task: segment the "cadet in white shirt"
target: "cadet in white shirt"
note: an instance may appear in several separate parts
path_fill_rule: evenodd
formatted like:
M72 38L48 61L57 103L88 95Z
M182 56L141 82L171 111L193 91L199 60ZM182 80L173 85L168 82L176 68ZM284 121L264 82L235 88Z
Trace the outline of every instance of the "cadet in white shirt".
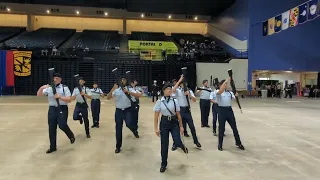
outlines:
M132 96L136 97L134 98L138 98L142 95L140 93L136 93L133 88L129 88L127 85L127 81L125 77L122 77L121 81L124 88L122 90L116 83L113 87L109 93L108 92L107 99L109 100L114 97L116 101L115 100L116 109L115 113L116 133L116 146L115 153L120 153L122 145L122 138L123 120L125 121L126 125L133 133L136 138L139 138L138 132L136 128L135 124L132 119Z
M161 138L161 157L162 159L160 171L161 173L165 172L167 165L168 154L169 138L169 133L171 133L175 145L180 148L186 153L188 153L188 149L184 145L181 140L181 136L184 132L182 121L180 113L180 108L179 104L177 100L171 97L172 89L170 83L166 83L163 87L164 95L161 99L157 101L154 107L154 127L156 135ZM161 118L160 125L158 122L159 116L161 112Z
M208 86L208 80L203 80L203 87L200 88L203 90L197 90L196 94L200 94L200 102L201 120L201 127L211 127L208 124L208 120L210 112L210 104L211 106L210 99L210 94L212 91L213 90L209 87Z
M100 97L104 97L104 95L103 91L99 88L98 87L98 83L96 82L94 82L93 87L93 89L91 89L92 97L91 103L91 107L93 122L92 128L99 128L100 112L101 104Z
M84 86L85 82L83 78L81 76L79 79L79 83L82 88L82 89L81 93L77 87L73 90L72 96L72 100L76 100L76 104L73 115L73 119L75 120L79 120L81 125L84 122L87 138L90 138L89 122L88 115L88 108L87 99L91 99L92 98L92 94L90 89L88 87Z
M233 131L234 136L236 143L236 147L237 145L239 149L243 150L245 149L241 142L236 123L236 121L232 108L232 100L236 98L234 97L239 95L236 93L234 96L233 92L226 90L230 78L226 80L222 80L220 83L220 89L215 91L216 98L219 106L219 119L218 117L219 123L219 137L218 150L222 151L223 140L225 129L225 125L226 121L228 122L231 127Z
M56 90L57 94L53 94L53 90L51 86L47 85L42 85L44 86L40 87L37 93L37 96L48 96L49 105L48 116L49 134L50 144L50 148L45 152L47 153L51 153L57 150L56 143L57 129L57 125L59 125L59 128L67 135L72 145L75 141L75 137L73 133L69 127L67 123L68 113L68 108L67 104L71 102L71 94L69 88L66 86L61 84L62 78L61 80L61 76L58 72L53 75L53 82L55 85ZM59 99L59 103L61 109L59 109L56 99ZM60 110L61 110L62 113L60 113Z
M174 87L172 91L176 94L175 98L178 100L180 107L180 114L181 114L184 131L184 136L188 137L189 136L186 131L186 125L187 123L189 127L193 138L194 143L199 149L201 146L201 145L198 140L196 133L196 131L191 113L187 98L191 98L193 100L192 101L196 102L196 99L194 93L189 89L188 91L184 92L183 83L182 85L183 77L182 75L181 77ZM174 151L176 148L175 144L173 144L172 150ZM180 88L179 86L180 84Z

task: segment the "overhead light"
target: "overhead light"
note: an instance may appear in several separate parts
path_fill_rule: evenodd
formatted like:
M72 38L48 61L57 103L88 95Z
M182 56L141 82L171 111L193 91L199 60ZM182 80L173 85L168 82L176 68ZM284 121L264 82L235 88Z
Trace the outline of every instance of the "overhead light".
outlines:
M12 10L9 8L7 8L7 11L10 12Z
M141 14L142 19L144 16L144 14Z
M78 11L76 11L76 14L79 15L81 13Z
M106 16L108 16L108 13L106 12L103 14Z
M169 15L168 18L171 19L171 15Z
M193 19L197 20L199 18L197 16Z
M49 14L50 12L50 10L45 11Z

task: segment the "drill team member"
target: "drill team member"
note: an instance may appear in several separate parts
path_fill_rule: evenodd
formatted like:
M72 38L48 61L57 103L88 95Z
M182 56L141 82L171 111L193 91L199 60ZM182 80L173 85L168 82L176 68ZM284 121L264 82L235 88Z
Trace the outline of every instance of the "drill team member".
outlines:
M157 101L154 107L154 127L156 135L161 138L161 157L162 159L160 171L161 173L165 172L167 165L168 154L169 138L169 134L170 132L173 139L175 145L180 148L186 153L188 153L188 149L184 145L181 140L181 136L184 132L182 121L180 113L180 108L179 104L177 100L171 97L172 88L169 82L163 86L164 95L161 99ZM160 124L158 123L159 115L161 112L161 117Z
M79 120L81 125L84 122L86 134L87 138L90 138L89 122L88 115L88 108L87 99L91 99L92 98L92 94L89 88L83 85L86 83L82 77L79 78L79 83L82 88L82 89L81 93L80 90L76 87L73 91L72 96L72 100L76 100L76 104L73 115L73 119L75 120Z
M208 124L208 120L210 112L210 94L212 90L209 86L208 88L208 80L203 80L203 87L200 88L204 90L199 90L195 93L198 94L200 94L200 102L201 120L201 127L211 127Z
M99 88L98 87L98 83L96 82L94 82L93 87L93 89L91 89L92 98L91 103L91 107L93 122L92 128L99 128L100 112L101 104L100 97L104 97L104 95L103 91Z
M213 132L214 136L217 136L217 131L216 131L218 115L219 107L217 101L216 94L215 92L211 92L210 95L210 102L212 103L212 107L213 123Z
M48 85L44 85L40 87L37 93L37 96L48 96L49 105L48 116L49 133L50 147L46 152L47 154L53 152L57 150L56 143L57 129L57 125L59 125L59 128L67 135L72 145L75 141L75 137L73 133L69 127L67 123L68 113L68 108L67 104L71 102L71 93L68 87L64 85L61 84L62 78L61 80L61 76L58 72L53 75L53 81L56 87L56 94L54 94L52 89L53 88ZM62 113L60 113L60 110L56 101L56 99L59 99L59 103L61 108Z
M108 92L107 99L109 100L114 97L116 101L115 103L116 107L115 115L116 131L116 146L115 153L120 153L122 145L122 138L123 120L125 121L126 125L133 133L136 138L139 138L138 132L132 119L132 101L131 96L135 96L133 97L138 98L142 95L140 93L136 93L133 88L129 88L126 86L127 82L126 78L122 77L121 82L124 88L123 89L116 84L113 87L109 93Z
M222 80L220 83L220 88L219 90L215 90L214 92L216 96L219 107L219 119L218 117L219 123L219 137L218 150L223 151L222 144L223 146L223 140L225 129L225 125L226 121L228 122L231 127L232 128L235 139L236 145L239 149L243 150L245 149L241 142L236 123L235 117L232 108L232 100L236 98L234 97L239 95L236 93L234 96L233 92L226 90L230 78L226 80Z
M135 127L138 131L138 121L139 115L140 103L139 98L136 98L132 96L133 105L132 110L132 119L135 125ZM143 91L140 87L136 86L138 85L138 81L137 80L133 80L131 83L131 87L129 88L133 88L136 92L136 93L140 93L140 97L141 96L143 95Z
M188 98L190 97L195 103L196 101L196 99L192 90L187 90L189 91L184 92L183 85L182 80L183 82L183 76L181 76L181 77L174 87L172 91L176 94L176 97L174 97L178 100L180 107L180 114L181 114L184 131L184 135L187 136L185 128L187 123L189 127L190 128L193 139L195 145L199 148L201 147L201 145L198 140L196 133L196 131L191 113L189 105L187 99ZM172 149L173 151L177 149L177 148L174 143ZM180 88L179 86L180 84Z

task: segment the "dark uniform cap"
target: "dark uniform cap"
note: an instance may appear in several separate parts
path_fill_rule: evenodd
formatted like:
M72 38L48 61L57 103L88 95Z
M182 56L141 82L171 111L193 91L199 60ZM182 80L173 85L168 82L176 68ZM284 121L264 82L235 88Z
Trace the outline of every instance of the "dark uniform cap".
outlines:
M167 82L166 82L163 87L162 89L163 91L167 88L169 87L172 88L172 84Z
M83 77L79 77L79 80L84 80L84 78Z
M177 79L173 79L172 82L173 84L173 82L177 82Z
M222 85L225 81L226 80L221 80L219 84L220 85Z
M61 78L61 74L59 73L55 73L54 72L53 77L57 77Z

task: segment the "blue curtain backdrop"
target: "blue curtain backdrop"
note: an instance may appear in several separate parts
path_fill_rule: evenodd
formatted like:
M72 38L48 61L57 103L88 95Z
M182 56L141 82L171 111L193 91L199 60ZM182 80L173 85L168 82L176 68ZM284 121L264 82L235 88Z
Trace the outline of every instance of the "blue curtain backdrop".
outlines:
M0 85L1 89L3 87L5 87L6 83L6 51L0 51Z

